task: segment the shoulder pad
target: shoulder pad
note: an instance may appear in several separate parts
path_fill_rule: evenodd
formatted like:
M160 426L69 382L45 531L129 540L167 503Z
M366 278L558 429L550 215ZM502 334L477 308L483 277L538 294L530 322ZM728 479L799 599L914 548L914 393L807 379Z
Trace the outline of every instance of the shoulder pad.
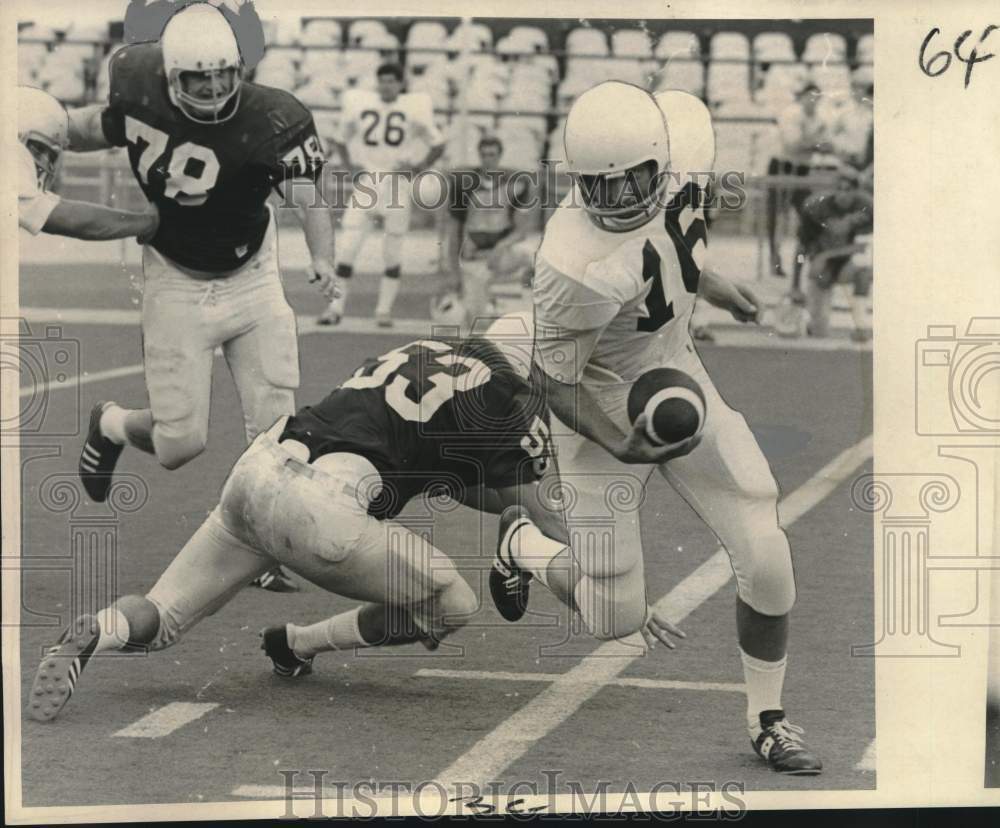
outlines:
M109 103L114 104L142 98L151 83L162 83L165 77L161 49L158 43L138 43L123 47L116 52L110 61L109 72L110 89L109 94Z

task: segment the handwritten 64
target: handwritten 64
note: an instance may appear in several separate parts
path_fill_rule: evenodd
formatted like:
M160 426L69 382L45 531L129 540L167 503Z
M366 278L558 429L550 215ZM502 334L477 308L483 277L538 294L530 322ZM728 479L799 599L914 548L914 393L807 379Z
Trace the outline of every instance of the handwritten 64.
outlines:
M953 54L960 61L966 64L964 87L969 88L973 67L994 57L994 53L980 54L979 48L999 26L991 24L986 27L976 42L970 44L971 48L966 54L967 43L973 34L973 30L966 30L957 37L951 50L945 49L929 54L930 42L940 34L940 29L935 27L927 34L922 43L918 59L920 69L929 77L937 77L943 74L951 67Z

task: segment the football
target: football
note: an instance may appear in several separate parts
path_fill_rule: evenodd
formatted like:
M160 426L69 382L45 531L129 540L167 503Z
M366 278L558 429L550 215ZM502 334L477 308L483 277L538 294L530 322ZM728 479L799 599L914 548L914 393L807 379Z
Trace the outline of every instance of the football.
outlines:
M647 415L646 431L651 441L659 445L667 446L679 443L698 434L704 426L706 411L704 394L696 381L684 372L670 368L658 368L646 372L637 379L630 390L627 404L630 421L634 423L641 412Z

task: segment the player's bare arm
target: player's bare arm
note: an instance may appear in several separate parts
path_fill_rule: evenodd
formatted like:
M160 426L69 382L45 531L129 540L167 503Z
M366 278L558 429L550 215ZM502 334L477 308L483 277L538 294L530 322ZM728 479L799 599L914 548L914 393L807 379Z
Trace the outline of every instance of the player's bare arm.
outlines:
M77 152L83 152L107 149L112 146L105 135L102 124L102 117L105 107L100 104L67 110L69 128L68 133L68 149Z
M144 243L154 236L159 225L159 212L155 205L149 204L146 210L141 212L126 211L85 202L61 199L49 216L41 230L46 233L84 240L100 241L136 237L139 243Z
M710 269L704 269L701 274L698 287L698 295L715 306L730 312L734 318L741 322L759 322L762 305L755 292L746 284L730 280Z
M335 230L332 210L324 199L321 183L310 180L294 179L284 184L284 194L294 205L302 224L311 258L311 270L320 288L328 298L332 298L335 290L334 259Z

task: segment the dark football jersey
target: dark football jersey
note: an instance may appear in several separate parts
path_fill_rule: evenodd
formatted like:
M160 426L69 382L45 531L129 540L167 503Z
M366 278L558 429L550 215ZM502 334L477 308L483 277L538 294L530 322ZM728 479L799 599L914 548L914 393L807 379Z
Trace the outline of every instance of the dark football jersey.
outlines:
M411 498L422 492L444 491L456 496L463 487L482 485L497 489L540 478L551 454L547 410L542 400L514 370L495 345L477 338L459 342L424 340L414 342L367 361L354 375L317 405L304 407L290 418L280 439L294 439L309 447L311 461L325 454L342 451L362 455L371 461L382 477L383 491L369 506L369 513L381 519L394 517Z
M235 114L224 122L203 124L192 121L170 102L159 44L152 43L127 46L116 53L111 62L109 102L102 119L103 131L111 145L127 147L131 168L146 197L158 206L162 220L151 245L162 254L185 268L215 273L231 271L246 263L260 247L271 217L266 201L273 187L290 178L317 178L323 163L323 154L311 113L287 92L243 81Z

